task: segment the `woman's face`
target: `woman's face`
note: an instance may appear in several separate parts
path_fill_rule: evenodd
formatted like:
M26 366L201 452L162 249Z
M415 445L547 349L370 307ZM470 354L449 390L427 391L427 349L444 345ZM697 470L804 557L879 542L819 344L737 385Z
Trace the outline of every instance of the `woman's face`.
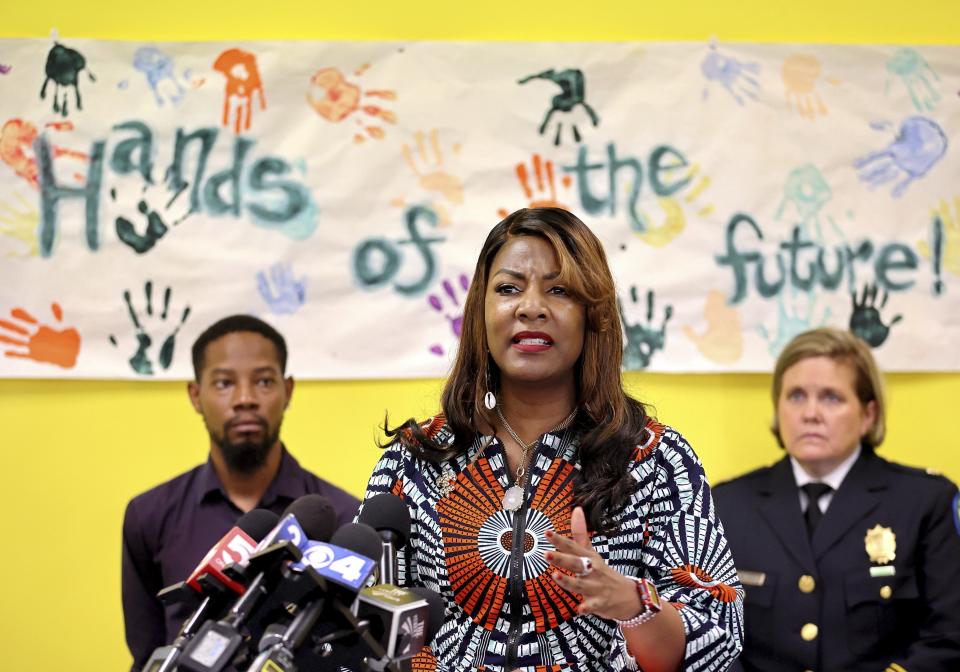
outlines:
M817 476L826 475L853 453L876 420L876 404L873 400L863 405L855 392L855 371L850 364L823 356L802 359L784 372L777 411L781 439L787 452L799 462L808 473Z
M542 238L534 236L511 237L499 251L491 264L485 297L485 326L489 350L500 371L503 382L565 383L573 378L575 365L583 349L585 326L585 309L558 280L559 263L551 245Z

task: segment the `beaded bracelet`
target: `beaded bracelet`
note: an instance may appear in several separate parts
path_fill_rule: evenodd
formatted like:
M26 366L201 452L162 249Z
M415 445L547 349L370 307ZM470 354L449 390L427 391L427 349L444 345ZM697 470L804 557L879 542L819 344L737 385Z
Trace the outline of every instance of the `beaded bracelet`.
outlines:
M653 605L659 602L659 596L655 596L652 601L651 597L649 584L644 579L636 577L627 577L634 581L644 609L637 615L627 620L613 619L621 629L627 629L637 627L654 618L661 610Z

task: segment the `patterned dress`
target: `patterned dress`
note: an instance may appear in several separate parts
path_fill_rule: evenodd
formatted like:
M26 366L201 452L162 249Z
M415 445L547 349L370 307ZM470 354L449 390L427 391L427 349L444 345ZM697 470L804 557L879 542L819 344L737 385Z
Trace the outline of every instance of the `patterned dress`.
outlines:
M505 465L504 447L497 438L479 435L467 453L440 465L417 459L396 442L387 448L371 476L366 498L388 491L402 498L411 513L411 540L400 554L398 584L423 586L438 592L445 600L445 621L432 642L414 661L414 670L524 670L537 672L635 670L636 664L626 651L620 629L611 621L575 614L580 596L563 591L552 579L544 554L554 548L544 534L549 528L569 537L574 486L579 471L578 446L573 430L544 434L534 447L522 505L517 511L504 511L501 499L514 480ZM626 466L636 484L627 502L613 516L619 531L611 536L593 534L592 544L609 566L627 576L643 576L655 582L661 596L679 610L686 634L684 670L715 671L727 669L742 645L742 588L698 458L677 431L650 421L646 443L637 447ZM423 425L427 433L442 444L452 444L453 433L440 415Z

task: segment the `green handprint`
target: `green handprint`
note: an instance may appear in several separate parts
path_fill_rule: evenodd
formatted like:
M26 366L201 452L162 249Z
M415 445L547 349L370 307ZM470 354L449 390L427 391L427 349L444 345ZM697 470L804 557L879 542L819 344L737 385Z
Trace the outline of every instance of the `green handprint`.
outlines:
M153 362L148 354L148 350L153 343L153 339L142 324L141 319L133 305L130 290L125 290L123 295L131 321L136 330L137 350L128 360L131 367L137 374L150 376L155 374ZM172 289L168 286L164 292L161 312L155 316L153 302L153 283L149 279L144 286L145 302L145 316L156 323L155 330L165 326L168 318ZM178 322L164 340L159 350L156 361L163 370L168 369L172 363L177 335L180 329L187 319L191 310L190 306L185 306ZM116 347L118 343L116 337L111 334L109 340Z

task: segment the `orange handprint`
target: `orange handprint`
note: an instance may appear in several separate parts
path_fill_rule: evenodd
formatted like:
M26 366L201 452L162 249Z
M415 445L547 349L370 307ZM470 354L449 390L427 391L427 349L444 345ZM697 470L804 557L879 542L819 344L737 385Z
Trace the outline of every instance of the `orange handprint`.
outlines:
M706 330L698 333L689 325L683 325L683 331L707 359L717 363L733 363L739 360L743 351L743 341L741 325L737 310L727 305L723 292L712 290L708 292L703 314L706 322Z
M234 110L234 129L237 134L250 129L252 115L252 101L255 94L259 97L261 111L266 109L265 97L255 54L234 48L222 52L215 61L213 68L225 76L226 80L222 124L226 127L230 125L230 111Z
M15 118L7 121L0 131L0 159L14 170L15 174L25 180L35 188L39 188L38 170L33 149L33 145L38 136L38 130L35 125L22 119ZM89 158L85 153L54 146L53 151L53 157L68 156L81 159ZM49 123L45 126L54 130L73 130L73 125L68 121L58 123Z
M464 199L464 187L462 181L454 175L443 170L445 162L438 138L438 130L432 129L429 135L429 153L426 134L420 130L415 133L416 149L416 155L408 143L403 143L402 150L405 161L411 170L419 179L421 187L428 191L441 193L449 202L460 205ZM455 145L452 152L457 153L459 146Z
M817 80L821 74L821 63L815 56L803 54L793 54L784 61L782 68L782 77L787 90L786 97L788 106L795 105L800 115L805 118L814 120L818 114L825 116L829 111L816 88ZM836 79L827 77L826 81L834 85L839 83Z
M396 99L396 93L391 90L369 90L363 93L359 86L348 81L338 69L329 67L318 70L310 79L311 89L307 94L307 102L323 118L334 123L339 123L358 110L369 116L381 119L393 125L396 121L396 115L392 111L370 104L361 106L361 96L392 100ZM381 140L386 134L380 126L369 126L364 128L370 137ZM354 142L362 142L366 139L361 133L354 136ZM354 74L361 75L366 66ZM358 119L358 124L364 124Z
M541 207L553 207L565 209L570 209L557 200L556 183L554 165L551 159L543 160L540 155L535 153L531 156L530 167L524 162L516 164L514 172L528 202L528 207L534 208ZM565 189L569 189L573 179L568 175L564 175L561 179L561 184ZM500 208L497 213L503 218L510 213L504 208Z
M81 343L80 333L73 327L59 330L39 323L32 315L22 308L13 308L10 314L17 322L0 319L0 342L18 346L19 349L5 351L5 357L30 359L37 362L53 364L63 368L71 368L75 366ZM63 315L60 305L54 302L51 306L51 310L57 322L62 322Z

